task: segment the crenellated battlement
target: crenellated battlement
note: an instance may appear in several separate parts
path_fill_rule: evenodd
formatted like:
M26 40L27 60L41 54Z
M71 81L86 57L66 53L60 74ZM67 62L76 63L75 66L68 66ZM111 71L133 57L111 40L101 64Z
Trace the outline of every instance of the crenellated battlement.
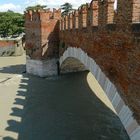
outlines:
M27 55L28 55L32 58L39 59L48 58L57 57L58 53L57 54L58 50L57 48L59 41L59 20L61 17L61 10L59 9L53 9L52 11L49 9L40 9L38 10L29 10L25 12L25 21L26 43Z
M69 69L77 70L82 69L77 64L67 60L67 58L74 58L81 61L85 65L87 69L91 71L104 90L111 101L127 132L131 140L139 140L140 136L140 130L137 121L140 123L140 78L140 7L140 0L92 0L90 4L85 4L80 7L66 16L61 17L61 9L51 11L50 9L45 10L25 11L26 50L27 60L27 72L37 75L42 76L56 75L58 69L58 59L63 66L60 68ZM129 107L132 112L128 113Z
M61 9L58 9L58 10L54 8L53 7L53 11L52 15L53 13L53 18L56 19L60 19L61 17Z
M70 54L80 60L80 59L87 64L87 63L91 66L93 65L89 62L91 59L86 61L82 53L76 54L77 50L83 50L86 54L86 55L95 60L96 64L100 66L101 69L110 80L114 83L116 87L120 92L122 97L127 105L132 109L135 114L135 118L140 122L140 109L139 105L140 97L139 95L140 91L140 81L139 77L140 73L140 16L140 0L92 0L90 4L86 4L82 6L68 15L64 17L62 17L60 23L60 27L59 38L61 42L59 52L62 57ZM97 79L99 79L100 72L97 72ZM90 70L96 71L94 65ZM138 135L137 140L139 140L140 136L140 130ZM131 134L129 130L128 133L132 139L136 139L131 137ZM66 53L70 47L70 52ZM113 6L115 2L117 5ZM75 52L71 52L72 49ZM76 56L81 55L78 57ZM103 82L105 81L101 80Z
M60 19L61 15L61 9L56 10L58 9L53 9L53 11L52 11L49 9L41 9L37 10L31 10L25 11L25 17L26 21L25 19L26 22L31 22L43 20L44 21L45 20L56 19Z
M136 0L119 0L117 1L117 5L114 5L115 1L116 0L92 0L90 4L86 4L82 6L73 12L68 15L68 19L67 16L66 16L61 19L61 26L60 24L61 29L59 30L75 29L79 28L84 28L90 26L98 26L99 29L103 29L106 25L110 24L114 24L118 25L118 28L129 27L127 26L133 23L140 23L140 1ZM71 27L71 23L72 21L73 25ZM114 8L117 7L117 9Z

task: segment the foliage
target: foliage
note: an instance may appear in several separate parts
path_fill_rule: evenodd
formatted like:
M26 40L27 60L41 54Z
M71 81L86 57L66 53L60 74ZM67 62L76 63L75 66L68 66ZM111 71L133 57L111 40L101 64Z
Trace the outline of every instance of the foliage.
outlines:
M78 7L80 8L87 5L88 3L84 4L82 4Z
M0 12L0 35L4 37L5 37L16 34L20 34L20 33L24 32L24 16L22 14L18 13L13 13L15 12L8 10L10 11L4 12Z
M34 6L30 6L25 9L27 10L35 10L46 9L47 6L45 5L36 5Z
M72 11L73 11L72 5L71 4L66 2L65 4L61 5L61 9L63 10L62 15L63 16L67 15Z

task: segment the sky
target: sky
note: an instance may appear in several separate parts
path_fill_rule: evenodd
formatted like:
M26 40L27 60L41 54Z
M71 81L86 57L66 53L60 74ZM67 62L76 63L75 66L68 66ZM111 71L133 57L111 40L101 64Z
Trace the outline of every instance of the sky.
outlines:
M48 8L59 8L60 6L61 5L65 3L66 2L68 2L72 4L74 8L78 8L81 4L88 3L92 2L90 1L92 0L0 0L0 11L4 11L11 10L17 12L23 13L23 11L24 11L26 7L31 6L38 4L43 5L47 5Z

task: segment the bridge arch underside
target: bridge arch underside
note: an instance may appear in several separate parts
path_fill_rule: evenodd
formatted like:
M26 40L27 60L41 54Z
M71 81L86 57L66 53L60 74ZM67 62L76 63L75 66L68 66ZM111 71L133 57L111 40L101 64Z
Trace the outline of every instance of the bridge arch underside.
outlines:
M123 100L120 95L121 95L117 90L117 89L115 86L102 71L100 68L93 59L86 54L82 49L73 47L68 47L67 50L65 50L63 54L60 58L60 72L62 73L75 72L80 71L89 70L95 78L110 101L116 112L128 134L131 140L139 140L140 136L140 127L136 120L134 119L133 114L133 113Z
M61 65L60 70L61 73L65 73L74 72L83 71L87 70L84 64L80 62L77 58L69 57L68 58L67 57Z

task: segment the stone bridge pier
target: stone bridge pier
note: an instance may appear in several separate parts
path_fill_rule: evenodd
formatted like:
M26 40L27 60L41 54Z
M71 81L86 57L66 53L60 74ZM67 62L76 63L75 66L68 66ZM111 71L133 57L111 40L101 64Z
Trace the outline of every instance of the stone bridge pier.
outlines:
M56 75L58 70L57 63L59 61L61 73L75 72L80 71L89 70L94 76L108 97L117 113L117 114L125 128L131 140L140 140L140 65L140 1L136 0L103 0L105 1L97 0L92 0L90 4L83 5L83 6L66 16L61 17L61 10L55 10L52 12L48 11L28 11L25 13L26 21L25 25L26 29L26 36L27 64L27 72L30 73L41 76L45 76ZM116 5L114 10L114 1Z

